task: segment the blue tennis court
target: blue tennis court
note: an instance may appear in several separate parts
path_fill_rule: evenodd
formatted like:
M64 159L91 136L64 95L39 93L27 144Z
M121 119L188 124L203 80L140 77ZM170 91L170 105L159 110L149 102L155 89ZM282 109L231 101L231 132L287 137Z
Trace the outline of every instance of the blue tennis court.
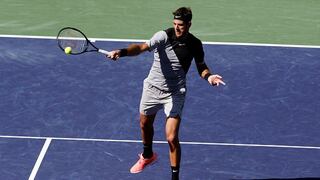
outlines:
M55 40L48 38L11 38L1 37L0 42L0 172L0 179L12 180L21 179L69 179L100 180L104 179L142 180L161 180L170 178L169 170L168 147L165 140L164 127L165 119L164 112L158 115L155 122L155 140L154 149L159 155L159 161L140 174L130 174L129 169L138 158L137 154L142 151L142 145L140 140L139 113L138 109L142 88L143 79L147 76L153 60L153 53L145 53L136 57L125 57L116 62L108 60L101 54L91 53L78 56L67 56L58 48ZM199 77L193 63L188 76L188 91L180 131L182 146L181 180L260 179L320 178L320 122L320 74L320 47L299 47L231 44L217 44L205 43L206 62L213 71L222 75L227 86L211 87ZM96 41L97 45L105 49L115 49L125 47L132 42L120 41Z

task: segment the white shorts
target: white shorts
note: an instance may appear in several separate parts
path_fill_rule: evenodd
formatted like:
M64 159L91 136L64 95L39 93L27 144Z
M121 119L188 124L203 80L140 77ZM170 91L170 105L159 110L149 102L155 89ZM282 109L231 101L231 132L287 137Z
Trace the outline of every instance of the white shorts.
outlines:
M182 116L182 112L185 100L186 92L186 88L184 88L184 87L172 92L170 91L164 91L146 82L144 82L143 91L140 103L140 113L146 115L152 115L156 114L159 110L163 108L165 113L167 117L173 117Z

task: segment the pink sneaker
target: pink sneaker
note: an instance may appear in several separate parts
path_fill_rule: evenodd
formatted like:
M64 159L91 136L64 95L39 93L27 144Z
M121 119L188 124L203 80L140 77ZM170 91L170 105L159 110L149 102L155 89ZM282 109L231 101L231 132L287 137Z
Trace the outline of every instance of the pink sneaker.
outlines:
M146 166L151 164L155 162L157 159L157 154L155 153L153 153L153 156L151 158L147 159L146 159L141 155L143 154L139 154L139 159L136 163L136 164L131 167L130 172L133 173L138 173L142 171L143 171L143 170Z

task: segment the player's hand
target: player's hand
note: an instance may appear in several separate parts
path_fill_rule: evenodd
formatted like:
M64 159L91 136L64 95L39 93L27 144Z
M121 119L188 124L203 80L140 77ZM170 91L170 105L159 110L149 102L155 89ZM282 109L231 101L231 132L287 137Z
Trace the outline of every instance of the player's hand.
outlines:
M216 75L210 75L208 78L209 85L210 83L212 86L216 86L214 85L219 86L220 84L227 85L222 81L222 77L220 75L214 74Z
M109 58L115 61L119 59L120 57L120 50L113 50L115 51L111 51L109 55L107 55L107 58Z

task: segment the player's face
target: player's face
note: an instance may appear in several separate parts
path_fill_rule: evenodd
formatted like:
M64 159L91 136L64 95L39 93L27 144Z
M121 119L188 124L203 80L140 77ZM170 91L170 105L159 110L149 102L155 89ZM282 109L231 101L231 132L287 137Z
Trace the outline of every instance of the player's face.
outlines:
M182 36L188 32L189 32L189 30L191 23L185 23L184 21L176 19L173 20L173 25L175 32L176 37L178 37L178 38Z

